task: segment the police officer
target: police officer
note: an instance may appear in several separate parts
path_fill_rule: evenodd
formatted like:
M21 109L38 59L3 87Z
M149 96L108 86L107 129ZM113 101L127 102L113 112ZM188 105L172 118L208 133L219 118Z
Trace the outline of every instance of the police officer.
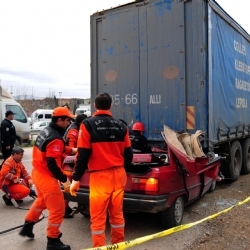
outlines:
M11 122L14 118L14 114L11 110L7 110L5 114L5 118L1 123L1 134L2 148L2 152L4 160L4 161L11 156L12 150L14 146L16 139L16 131L14 126L12 122Z

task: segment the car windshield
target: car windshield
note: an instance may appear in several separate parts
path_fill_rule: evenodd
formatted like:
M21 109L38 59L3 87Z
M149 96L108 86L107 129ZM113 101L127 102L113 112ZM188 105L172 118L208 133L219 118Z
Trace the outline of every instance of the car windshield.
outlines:
M32 120L33 119L37 117L38 115L36 111L34 111L31 115Z
M15 105L6 105L6 110L11 110L14 114L14 120L15 120L22 123L27 123L27 118L24 112L20 107L21 106Z

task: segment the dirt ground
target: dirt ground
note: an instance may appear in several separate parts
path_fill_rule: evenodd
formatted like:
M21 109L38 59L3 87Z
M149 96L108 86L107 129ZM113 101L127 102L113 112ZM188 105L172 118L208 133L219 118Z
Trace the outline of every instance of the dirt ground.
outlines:
M233 207L231 210L211 220L206 221L200 224L195 226L198 233L196 239L190 244L186 244L185 249L190 250L198 249L203 250L213 249L220 250L245 250L250 249L250 202L246 202L245 204ZM217 184L217 186L213 194L205 196L196 204L187 207L186 211L186 215L196 213L197 217L197 220L224 210L234 205L250 196L250 174L241 176L236 182L223 181Z

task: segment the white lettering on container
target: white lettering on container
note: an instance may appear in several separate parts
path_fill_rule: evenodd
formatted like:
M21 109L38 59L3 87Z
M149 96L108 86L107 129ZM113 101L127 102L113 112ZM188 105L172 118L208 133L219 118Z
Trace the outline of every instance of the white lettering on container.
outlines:
M250 83L246 81L239 79L235 78L235 85L236 89L237 89L245 91L250 92Z
M235 69L239 71L250 75L250 66L241 61L240 61L236 59L235 60Z
M247 108L247 99L243 98L237 98L236 96L236 108Z
M246 51L245 46L235 40L234 41L234 47L235 51L236 51L241 54L245 56L246 56Z
M150 95L150 98L149 103L152 104L160 104L161 102L161 95Z

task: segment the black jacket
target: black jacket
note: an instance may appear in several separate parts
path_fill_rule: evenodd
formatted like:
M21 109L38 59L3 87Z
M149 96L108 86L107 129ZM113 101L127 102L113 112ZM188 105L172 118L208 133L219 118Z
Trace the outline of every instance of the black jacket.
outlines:
M152 152L150 147L148 146L148 142L146 137L140 134L140 132L136 131L132 131L132 132L129 136L129 137L131 141L131 145L134 153L150 153Z
M52 122L45 129L41 130L37 137L34 148L35 147L39 149L38 150L42 153L41 154L45 153L46 149L46 146L51 142L56 139L61 140L65 143L63 136L65 132L65 130L56 124ZM49 157L46 158L48 168L51 173L53 174L54 178L58 179L61 182L66 182L67 180L67 175L62 172L61 167L57 165L55 158ZM64 153L64 148L63 151Z
M16 139L16 131L14 126L12 122L6 118L2 121L1 126L1 139L2 143L6 146L14 146Z

